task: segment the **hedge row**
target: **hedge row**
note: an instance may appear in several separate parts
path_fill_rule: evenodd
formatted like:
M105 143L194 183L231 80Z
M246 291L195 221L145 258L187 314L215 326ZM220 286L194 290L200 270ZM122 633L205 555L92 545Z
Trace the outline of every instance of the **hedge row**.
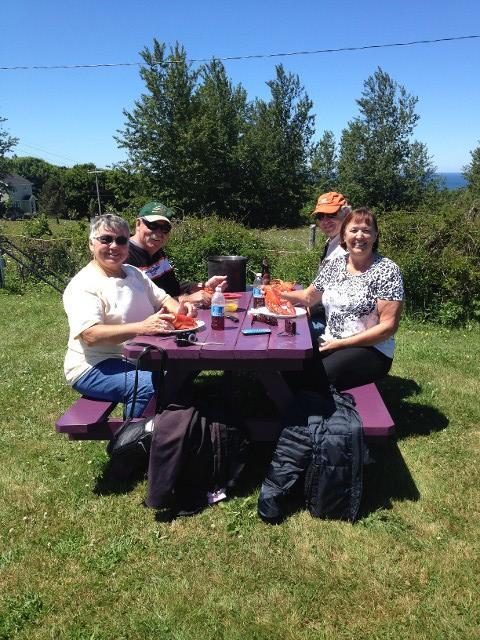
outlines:
M380 251L399 264L405 280L407 313L417 318L453 326L472 320L480 320L480 219L463 214L462 208L449 205L436 212L422 211L411 212L401 211L380 215L379 219L381 234ZM236 222L210 217L190 217L178 222L175 228L175 237L167 249L181 280L203 280L207 274L207 258L212 255L245 255L248 259L247 280L251 281L264 256L268 255L272 273L276 277L296 281L304 285L309 284L317 271L319 250L289 251L287 245L284 252L266 244L261 235ZM68 278L78 271L89 259L86 223L75 223L62 228L62 241L32 238L23 242L23 248L36 260L36 264ZM24 269L10 268L13 264L8 258L7 287L18 292L28 285L29 275ZM38 235L38 222L32 221L30 230L27 224L27 234Z

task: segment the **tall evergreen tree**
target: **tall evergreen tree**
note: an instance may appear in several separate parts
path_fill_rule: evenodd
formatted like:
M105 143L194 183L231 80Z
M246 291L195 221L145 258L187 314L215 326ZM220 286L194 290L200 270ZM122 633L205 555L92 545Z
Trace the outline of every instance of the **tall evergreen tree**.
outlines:
M325 131L322 137L316 144L313 151L311 165L311 182L313 187L314 195L336 190L337 186L337 167L338 161L336 143L334 135L332 131Z
M192 133L198 154L194 160L196 164L194 168L200 208L206 211L213 211L221 215L236 213L241 177L237 152L238 141L245 128L247 103L246 92L240 85L235 87L228 78L222 63L215 59L201 68L199 85L196 94L198 109L195 119L192 123Z
M194 90L198 73L192 70L186 59L186 50L177 43L167 57L165 45L154 39L152 51L145 47L141 54L145 63L141 69L140 74L146 86L146 90L136 102L132 111L123 111L126 118L125 126L116 138L119 146L127 150L132 168L145 174L151 182L154 191L151 195L164 199L169 204L178 206L188 210L195 199L196 184L191 166L192 156L196 157L195 141L192 135L192 123L197 111L197 103L194 98Z
M58 223L60 218L64 218L66 216L67 210L63 185L59 175L52 175L44 183L40 192L38 207L40 213L50 217L55 217Z
M418 99L408 94L405 88L397 83L379 67L365 82L361 98L356 100L361 114L354 119L342 133L339 162L339 186L353 203L379 206L387 209L397 205L414 205L431 189L434 169L425 146L411 140L412 135L419 118L415 108Z
M470 152L471 158L471 162L463 168L463 174L467 182L467 187L475 193L480 194L480 143L474 150Z
M314 116L310 113L312 105L297 75L286 73L281 64L276 69L276 77L267 83L271 92L271 98L268 102L256 100L250 111L250 121L245 134L241 140L240 157L244 174L244 201L247 208L245 212L248 221L256 226L283 225L292 225L299 221L299 215L306 193L308 181L308 166L312 149L311 141L314 129Z
M7 119L0 116L0 175L7 173L9 170L9 166L8 161L4 156L11 151L15 147L18 142L18 138L9 135L8 131L4 129L3 124Z

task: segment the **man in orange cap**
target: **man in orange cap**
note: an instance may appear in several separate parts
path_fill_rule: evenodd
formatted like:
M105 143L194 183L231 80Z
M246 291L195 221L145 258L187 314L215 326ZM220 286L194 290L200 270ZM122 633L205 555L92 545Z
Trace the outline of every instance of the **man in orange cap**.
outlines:
M331 260L345 254L345 250L340 245L340 231L344 218L352 210L346 199L341 193L335 192L329 192L319 196L316 206L313 212L317 225L327 238L321 258L317 274L317 276L327 261ZM320 304L310 309L310 328L313 340L315 340L322 334L325 327L324 307Z
M326 242L319 267L320 270L325 262L345 253L345 251L340 245L340 230L344 217L350 212L351 208L348 204L346 199L341 193L335 192L329 192L319 196L316 206L313 212L317 225L320 229L327 237L327 242Z

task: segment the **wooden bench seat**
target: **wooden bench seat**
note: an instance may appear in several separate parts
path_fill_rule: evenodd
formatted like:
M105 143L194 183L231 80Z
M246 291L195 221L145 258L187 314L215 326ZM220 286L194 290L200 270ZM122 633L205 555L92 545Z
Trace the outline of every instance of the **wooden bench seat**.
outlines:
M364 436L372 438L384 438L394 435L395 426L392 418L375 384L372 383L344 391L354 396L357 410L362 418L363 424Z
M56 432L67 434L70 440L110 440L113 435L123 422L122 417L111 417L110 415L118 403L113 402L93 399L84 396L80 396L56 422ZM156 400L154 396L143 412L143 417L152 417L155 412Z
M56 432L68 434L70 440L110 440L123 421L120 417L109 417L117 403L92 399L82 396L72 404L70 408L56 421ZM394 423L375 384L373 383L347 390L355 399L357 409L362 419L365 438L373 440L385 438L394 435ZM279 433L279 424L271 421L247 421L247 428L253 441L270 441L277 438ZM144 416L150 417L154 415L156 401L153 397L144 412Z
M356 404L356 408L359 413L363 423L363 429L365 438L371 441L383 441L385 438L393 436L395 428L394 422L375 384L371 383L363 386L353 388L345 391L353 396ZM247 422L247 428L250 438L254 441L262 441L266 442L276 440L280 432L281 426L278 422L253 420Z

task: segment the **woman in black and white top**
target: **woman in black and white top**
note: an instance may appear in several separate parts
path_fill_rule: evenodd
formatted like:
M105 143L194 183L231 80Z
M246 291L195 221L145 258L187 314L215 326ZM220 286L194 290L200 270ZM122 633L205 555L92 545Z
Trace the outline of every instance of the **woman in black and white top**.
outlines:
M340 390L369 383L386 375L391 368L394 352L394 335L398 328L404 297L403 281L398 265L377 253L379 233L375 216L368 208L360 208L353 211L345 217L340 231L341 245L348 253L329 262L309 287L304 290L281 294L288 300L308 306L322 302L325 308L327 324L324 333L320 338L318 353L321 359L320 374L320 387L330 383Z

